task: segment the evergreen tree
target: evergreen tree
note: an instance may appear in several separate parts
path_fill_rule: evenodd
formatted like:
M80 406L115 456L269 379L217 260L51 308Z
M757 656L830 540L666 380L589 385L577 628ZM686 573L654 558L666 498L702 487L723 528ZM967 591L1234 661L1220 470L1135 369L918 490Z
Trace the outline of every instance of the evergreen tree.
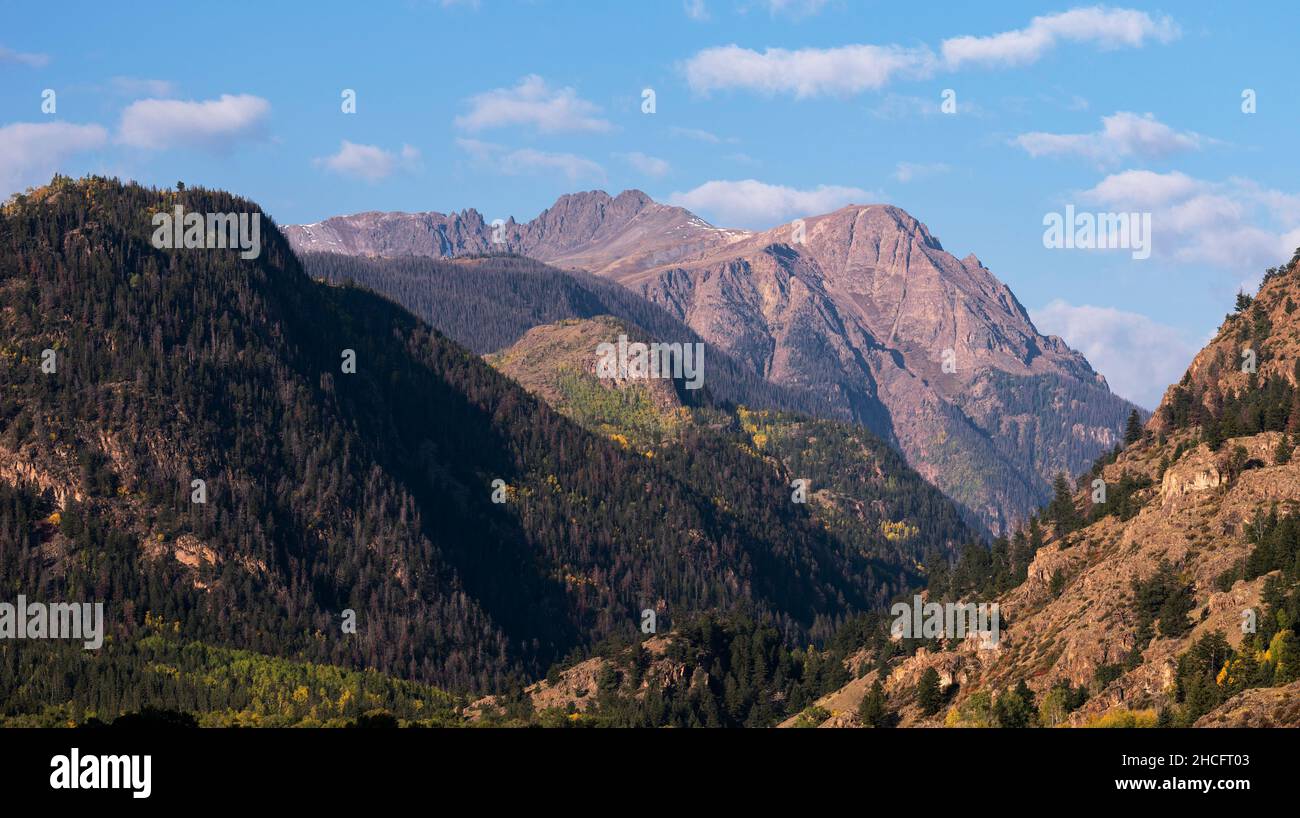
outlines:
M1036 713L1033 694L1021 679L1015 689L1006 691L999 696L995 705L995 718L998 726L1006 728L1024 728L1033 726Z
M1203 437L1204 441L1210 450L1216 452L1220 450L1225 439L1224 431L1219 421L1213 418L1209 418L1204 424Z
M859 718L864 727L886 727L891 725L891 715L888 709L888 703L881 682L877 678L859 706Z
M1286 435L1283 435L1274 451L1275 465L1286 465L1291 459L1293 447Z
M1079 528L1081 521L1079 513L1075 507L1069 483L1064 473L1058 473L1053 484L1054 497L1049 506L1048 515L1056 525L1059 533L1063 534L1071 532Z
M937 671L932 667L925 670L917 684L917 700L922 712L926 716L932 716L938 712L942 704L943 697L940 688L940 680Z
M1143 432L1139 412L1134 408L1128 417L1125 434L1125 445L1131 445L1137 442L1142 438Z

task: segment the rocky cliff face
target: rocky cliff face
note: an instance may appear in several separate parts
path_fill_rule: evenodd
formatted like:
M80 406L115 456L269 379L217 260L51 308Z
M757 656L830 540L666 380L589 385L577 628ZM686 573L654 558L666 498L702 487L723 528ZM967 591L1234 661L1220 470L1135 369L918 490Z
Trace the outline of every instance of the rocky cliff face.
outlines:
M1117 440L1118 429L1131 406L1109 393L1103 378L1058 338L1040 335L1012 293L972 256L960 260L945 252L925 226L901 210L887 206L852 207L729 242L696 259L623 276L619 279L678 314L702 335L773 380L816 392L900 447L914 467L951 496L974 510L995 532L1004 530L1046 499L1047 482L1059 471L1074 473Z
M1223 701L1195 721L1197 726L1296 725L1294 642L1284 638L1294 621L1284 597L1295 593L1294 542L1281 542L1271 564L1249 569L1248 558L1257 559L1258 514L1294 514L1300 506L1300 462L1292 459L1300 413L1290 409L1300 348L1300 317L1293 314L1300 291L1300 263L1264 284L1253 306L1226 320L1216 337L1194 361L1180 387L1171 387L1142 440L1130 445L1099 474L1111 491L1125 475L1150 480L1134 496L1137 507L1132 517L1106 516L1069 534L1050 533L1031 563L1024 583L997 598L1004 623L1000 645L990 650L968 642L953 650L925 650L894 664L882 682L904 725L943 723L952 711L982 692L994 700L1022 681L1041 699L1061 681L1090 690L1090 698L1065 720L1078 726L1143 712L1153 721L1157 712L1185 708L1191 695L1179 677L1179 662L1202 638L1217 632L1248 662L1283 669L1234 695L1230 678L1237 670L1219 657L1210 669L1212 693ZM1183 634L1143 631L1135 602L1134 581L1149 581L1164 566L1190 593ZM929 666L961 687L950 705L928 719L915 706L915 683ZM854 707L875 677L875 671L818 702L825 711L846 713L826 726L856 726ZM1250 611L1260 619L1276 615L1281 630L1256 645L1243 627ZM1259 366L1253 375L1236 365L1245 346L1257 351ZM1091 507L1091 487L1074 498L1080 510ZM1190 422L1188 406L1203 406L1200 422ZM1236 428L1246 434L1216 436L1210 429Z
M955 650L932 652L923 649L893 667L882 683L904 726L943 725L949 706L927 719L915 705L916 684L925 668L935 667L944 686L955 682L960 688L952 708L982 691L995 699L1023 680L1041 701L1053 686L1063 681L1092 690L1091 698L1066 719L1075 726L1091 723L1117 711L1157 711L1174 703L1177 662L1201 637L1219 630L1233 647L1242 646L1242 611L1259 609L1266 577L1236 582L1225 592L1216 589L1214 580L1251 552L1241 533L1255 510L1278 500L1300 502L1300 464L1273 464L1247 472L1229 485L1204 479L1210 453L1203 445L1188 452L1166 472L1163 483L1146 490L1143 511L1125 523L1109 517L1063 539L1053 537L1037 555L1024 583L998 600L1004 627L998 647L989 650L970 640ZM1132 581L1151 578L1163 559L1193 587L1192 630L1176 638L1157 637L1138 647L1139 663L1103 686L1095 681L1099 667L1123 664L1138 641L1138 623L1132 600ZM1285 710L1286 699L1266 690L1248 690L1201 719L1197 726L1295 722L1294 708ZM857 726L853 711L875 677L873 672L818 702L826 711L845 713L845 718L825 726ZM1110 482L1123 470L1154 470L1167 449L1150 447L1129 451L1104 472ZM1277 433L1231 440L1262 456L1276 446ZM1065 584L1058 592L1051 587L1057 574Z
M321 250L357 254L446 256L505 250L612 278L667 309L704 338L773 382L812 392L900 448L917 470L980 517L993 531L1002 531L1046 500L1049 481L1058 472L1076 473L1114 444L1131 405L1110 393L1103 378L1058 338L1040 335L1011 291L972 255L960 260L945 251L926 226L898 208L883 205L853 206L758 233L717 229L685 210L656 203L637 190L612 197L600 192L564 196L530 223L505 222L495 233L479 214L362 214L284 230L298 251Z

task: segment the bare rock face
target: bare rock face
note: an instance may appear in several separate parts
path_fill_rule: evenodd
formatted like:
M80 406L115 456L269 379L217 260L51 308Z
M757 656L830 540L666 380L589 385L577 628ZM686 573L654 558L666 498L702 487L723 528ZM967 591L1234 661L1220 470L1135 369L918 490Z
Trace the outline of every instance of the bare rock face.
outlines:
M43 458L34 459L21 452L12 452L0 446L0 480L11 485L31 485L40 492L53 498L57 507L62 510L70 502L80 502L85 499L85 495L71 467L67 466L60 470L57 465Z
M458 214L423 213L417 214L369 212L346 217L336 217L317 224L288 226L282 231L298 251L334 252L353 255L380 256L424 255L446 257L487 253L491 248L491 228L476 211L468 210Z
M859 205L732 241L697 259L624 276L620 279L677 314L709 341L720 345L774 381L816 391L889 440L894 441L916 469L954 498L976 512L992 530L1001 532L1046 499L1048 482L1059 471L1074 474L1117 440L1120 427L1131 406L1109 393L1103 378L1058 338L1041 336L1011 292L972 256L960 260L945 252L925 226L897 207Z
M1284 687L1246 690L1226 702L1197 721L1195 727L1300 727L1300 681Z
M642 192L632 190L613 198L601 190L566 195L526 225L512 219L489 219L472 208L453 214L368 212L307 225L290 225L281 230L297 251L388 257L412 255L439 257L510 253L524 255L559 266L610 275L662 265L691 257L749 234L712 227L685 209L658 204Z
M854 206L757 233L715 228L684 209L658 204L638 190L614 196L598 191L567 195L526 225L507 220L495 228L474 210L453 214L362 214L283 229L297 250L389 256L409 254L447 256L507 251L612 278L667 309L702 336L771 381L817 394L845 417L856 420L898 447L921 474L976 514L993 531L1002 532L1047 500L1049 483L1057 472L1078 473L1117 441L1131 405L1110 393L1104 379L1059 338L1041 335L1011 291L972 255L959 259L946 252L925 225L898 208L885 205Z

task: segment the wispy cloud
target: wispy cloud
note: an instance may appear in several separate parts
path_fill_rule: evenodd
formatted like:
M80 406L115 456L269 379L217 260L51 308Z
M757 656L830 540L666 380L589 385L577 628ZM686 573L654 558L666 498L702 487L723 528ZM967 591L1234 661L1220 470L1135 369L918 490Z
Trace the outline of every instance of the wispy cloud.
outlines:
M0 64L7 63L18 64L36 68L43 67L50 62L49 56L41 53L29 53L16 51L0 45Z
M1174 154L1199 149L1205 140L1195 132L1180 132L1159 121L1150 113L1143 115L1122 111L1102 118L1102 131L1079 134L1058 134L1042 132L1032 132L1019 135L1014 142L1034 157L1076 155L1101 164L1109 164L1135 157L1143 159L1162 159Z
M117 138L120 143L133 147L158 150L180 147L197 147L220 150L230 147L235 141L259 136L272 106L267 100L256 96L224 94L216 100L196 101L146 99L132 103L122 113Z
M740 141L733 137L721 137L714 133L706 130L690 128L686 128L674 126L670 128L670 134L711 144L734 143Z
M931 163L914 163L904 161L897 163L893 176L898 182L906 183L916 180L946 173L951 169L949 165L941 162Z
M579 97L575 89L569 87L553 88L540 76L530 74L513 87L492 90L470 98L468 113L455 117L455 123L458 128L471 132L511 126L531 126L541 133L584 132L604 132L612 130L612 124L599 116L601 110L596 105Z
M686 16L690 19L699 22L709 21L710 15L705 0L683 0L683 6Z
M15 123L0 128L0 199L30 186L47 182L66 160L77 153L100 148L106 144L108 137L107 131L99 125L82 125L60 122L43 123Z
M669 199L671 203L705 215L715 224L754 229L767 229L794 218L823 214L852 203L870 200L874 196L860 188L822 185L811 189L800 189L747 179L740 181L710 181L686 192L673 193Z
M420 151L405 143L398 152L385 150L375 145L359 144L342 139L340 150L333 155L312 160L314 164L336 173L374 183L389 177L398 169L417 170L420 163Z
M154 98L165 98L175 96L177 92L177 84L167 80L141 78L126 76L114 76L109 79L108 86L111 91L117 94L125 96L143 95Z
M829 4L829 0L759 0L758 4L766 8L773 16L786 15L798 18L816 15L822 11Z
M1113 391L1149 409L1157 406L1167 386L1179 380L1201 345L1182 331L1137 313L1090 305L1075 306L1059 299L1029 313L1035 324L1042 332L1060 336L1073 348L1082 353L1094 367L1106 377Z
M1142 11L1094 6L1034 18L1027 27L988 36L960 36L945 40L940 48L946 67L954 69L970 65L1006 67L1026 65L1037 61L1061 42L1069 42L1091 44L1103 49L1140 48L1148 42L1167 43L1181 36L1179 28L1169 16L1154 18Z
M1168 17L1153 18L1145 12L1097 6L1034 18L1027 27L988 36L960 36L943 41L937 54L929 45L907 46L892 44L856 44L833 47L796 49L768 48L761 52L734 44L703 49L683 63L688 85L698 94L732 90L746 90L769 95L788 94L800 99L822 96L845 96L881 89L896 80L928 78L942 70L953 71L970 66L996 67L1032 64L1061 42L1088 43L1102 49L1139 48L1150 42L1168 42L1180 35L1177 25Z
M511 149L504 146L472 139L456 139L457 145L481 165L504 175L519 175L539 173L558 172L571 183L586 180L604 181L606 177L605 169L597 162L569 153L547 152L529 148L521 149Z
M617 155L623 159L636 170L644 175L656 178L664 176L670 172L671 166L669 162L663 159L645 154L641 152L631 152Z
M980 103L962 96L954 98L955 107L948 113L940 105L945 101L938 94L932 99L909 95L887 93L874 105L867 109L867 113L877 119L889 121L931 117L940 115L984 118L989 114Z
M915 117L927 117L936 115L940 113L939 102L937 98L933 100L920 97L890 93L884 96L879 103L867 110L873 117L886 120L894 120Z

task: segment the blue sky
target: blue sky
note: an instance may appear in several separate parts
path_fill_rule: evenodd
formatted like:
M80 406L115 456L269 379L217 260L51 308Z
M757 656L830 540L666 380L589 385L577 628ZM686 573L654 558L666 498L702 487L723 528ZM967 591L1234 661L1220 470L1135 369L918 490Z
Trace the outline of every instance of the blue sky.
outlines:
M283 224L366 210L479 210L489 218L530 219L565 191L638 188L727 227L766 227L854 202L889 202L912 212L958 257L973 252L1014 291L1043 331L1061 334L1110 379L1114 390L1151 408L1228 311L1234 294L1300 245L1300 165L1292 159L1300 119L1294 42L1300 10L1291 2L1084 5L1022 2L909 4L842 0L657 0L650 2L429 0L387 3L69 4L0 5L0 196L48 180L51 173L106 173L162 186L185 182L227 188L254 199ZM1087 212L1150 212L1152 257L1136 260L1131 251L1044 248L1044 217L1068 206ZM343 88L356 91L356 114L341 112ZM646 88L655 90L655 113L642 112ZM1255 113L1242 111L1245 90L1254 91ZM955 93L955 113L944 112L945 90Z

